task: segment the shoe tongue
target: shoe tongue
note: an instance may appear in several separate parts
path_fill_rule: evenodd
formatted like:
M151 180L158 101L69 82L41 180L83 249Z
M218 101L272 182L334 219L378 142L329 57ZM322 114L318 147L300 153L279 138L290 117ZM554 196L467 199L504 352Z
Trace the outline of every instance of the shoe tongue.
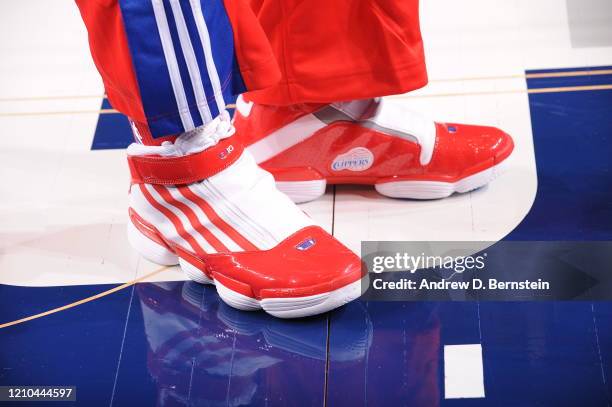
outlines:
M175 142L166 141L160 146L147 146L135 143L131 144L128 148L128 155L158 155L168 157L178 157L198 153L216 145L219 141L232 135L234 130L230 123L229 115L225 110L223 113L205 126L202 126L182 134L176 138Z
M210 137L206 137L203 131L199 131L199 128L190 132L182 134L175 140L174 145L177 154L181 156L200 152L212 145Z
M163 142L160 146L148 146L135 143L131 144L128 148L128 155L157 155L165 157L179 157L200 152L217 143L215 141L208 139L196 129L192 132L181 134L174 142L168 141Z
M396 135L403 138L414 141L421 146L420 158L421 165L427 165L431 161L436 141L436 126L434 121L408 109L401 103L395 103L391 104L382 100L376 114L371 120L384 128L391 130Z
M368 123L378 130L384 133L390 133L395 136L407 139L420 145L421 147L420 161L422 165L428 164L432 158L433 150L435 146L436 134L435 122L417 113L405 108L404 103L394 102L390 102L381 98L373 98L375 99L360 100L335 103L331 106L341 111L351 119L357 121L364 123Z
M229 122L229 117L219 116L206 125L185 133L181 135L175 140L174 145L177 151L181 155L187 155L200 152L217 144L221 138L224 138L231 128L225 124Z

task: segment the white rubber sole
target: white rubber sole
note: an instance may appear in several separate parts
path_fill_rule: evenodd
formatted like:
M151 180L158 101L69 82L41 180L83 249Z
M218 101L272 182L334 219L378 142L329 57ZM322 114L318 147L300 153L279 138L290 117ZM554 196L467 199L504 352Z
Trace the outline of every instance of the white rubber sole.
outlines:
M212 284L216 286L218 294L223 301L230 306L245 311L254 311L262 309L273 316L281 318L298 318L321 314L330 311L356 299L362 295L362 287L367 287L368 275L364 276L362 279L330 292L303 297L283 298L265 298L260 300L246 296L235 291L208 277L198 269L169 250L145 236L129 221L127 231L129 241L133 248L139 252L144 258L158 264L167 265L177 265L181 268L188 278L202 284Z
M252 311L262 309L266 312L278 318L298 318L321 314L332 310L342 306L360 297L363 294L362 287L366 287L368 280L367 274L361 279L338 289L325 293L302 297L284 298L267 298L260 300L255 299L245 296L230 289L217 282L216 285L218 293L222 300L229 305L235 308L247 311Z
M303 203L318 199L320 197L325 193L327 181L323 179L317 179L319 180L301 181L277 181L276 183L277 189L289 196L294 203Z
M455 193L464 193L472 191L487 185L503 172L505 161L501 163L455 182L423 181L401 181L381 183L375 185L376 191L382 195L394 198L415 199L422 200L439 199L447 197Z
M429 200L445 198L455 193L466 193L482 187L489 183L502 173L505 167L506 160L499 164L455 182L425 181L399 181L380 183L374 185L377 192L382 195L393 198L413 199L422 200ZM303 203L318 199L325 193L326 184L326 180L312 180L310 181L284 181L276 183L278 189L287 195L296 203Z

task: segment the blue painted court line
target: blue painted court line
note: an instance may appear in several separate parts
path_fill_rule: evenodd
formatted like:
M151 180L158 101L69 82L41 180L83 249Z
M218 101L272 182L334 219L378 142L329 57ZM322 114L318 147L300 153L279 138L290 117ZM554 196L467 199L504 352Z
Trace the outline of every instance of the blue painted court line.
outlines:
M580 68L559 69L545 70L530 70L526 72L527 75L540 74L558 74L566 72L582 72L591 73L584 75L570 76L527 78L528 89L535 89L561 87L585 86L604 85L608 85L612 84L612 73L608 73L600 74L603 72L612 70L612 66L598 66L600 67ZM601 73L596 73L598 71Z
M612 90L595 90L589 91L529 94L529 99L538 178L538 191L532 208L527 216L508 238L518 240L612 240L612 110ZM593 75L581 77L534 79L527 80L529 89L546 87L591 85L604 83L612 85L612 75ZM527 71L527 73L553 73L559 70L540 71ZM610 67L580 69L610 69Z
M602 379L606 384L608 398L610 403L612 403L612 302L598 302L593 304L593 322L596 329L596 342L601 363L601 373Z
M98 120L91 148L92 150L111 149L125 149L133 140L131 127L127 119L124 115L117 113L108 113L104 114L100 114ZM101 109L112 109L112 107L106 98L102 101Z
M491 405L564 406L606 406L610 399L604 382L595 333L591 303L585 302L508 303L482 302L481 307L486 396ZM612 318L601 322L611 324Z
M367 405L438 406L444 397L443 344L471 344L480 342L477 303L399 302L365 302L357 301L333 312L331 321L329 367L328 402L330 406L340 405L363 406ZM360 348L346 346L349 342L359 343ZM348 350L354 350L350 358L346 356Z
M131 288L59 313L0 330L0 384L5 385L66 385L77 386L77 405L90 406L109 405L123 337L123 329L132 292ZM5 322L38 313L82 299L110 288L105 285L50 287L35 288L0 285L0 321ZM62 402L54 402L53 405L64 405ZM76 405L72 401L65 405Z

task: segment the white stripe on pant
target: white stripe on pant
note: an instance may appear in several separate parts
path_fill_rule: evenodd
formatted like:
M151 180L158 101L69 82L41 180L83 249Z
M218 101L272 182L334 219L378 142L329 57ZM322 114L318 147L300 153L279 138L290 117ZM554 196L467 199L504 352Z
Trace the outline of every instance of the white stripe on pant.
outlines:
M204 52L204 60L205 70L212 87L213 95L206 95L202 78L202 73L194 49L182 8L180 0L169 0L180 43L181 50L186 62L189 78L182 78L179 67L176 53L170 31L166 12L164 7L163 0L151 0L166 62L168 69L173 90L183 127L186 132L195 128L194 120L191 114L184 86L184 81L190 81L193 89L196 104L204 125L214 118L208 104L209 96L213 96L219 113L226 108L219 76L214 59L210 35L202 10L201 0L189 0L199 38Z
M216 101L219 112L225 110L225 103L222 92L219 76L215 65L209 33L203 14L200 0L190 0L190 2L197 28L204 51L206 64Z
M203 84L199 67L186 23L180 4L180 0L170 0L170 4L173 12L182 51L186 62L198 109L202 118L204 125L212 120L211 112L208 106L207 100Z
M189 106L184 89L172 40L164 7L162 0L152 0L152 4L165 58L180 116L185 131L193 130L195 126L189 110Z

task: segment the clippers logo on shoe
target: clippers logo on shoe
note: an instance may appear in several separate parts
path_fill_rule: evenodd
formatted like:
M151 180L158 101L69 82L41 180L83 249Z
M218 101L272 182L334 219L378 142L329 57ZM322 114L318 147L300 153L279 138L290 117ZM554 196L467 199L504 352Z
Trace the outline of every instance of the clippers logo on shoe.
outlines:
M362 147L356 147L343 154L338 155L333 161L330 168L334 171L348 170L357 172L366 170L372 166L374 161L374 157L372 152L366 148Z

